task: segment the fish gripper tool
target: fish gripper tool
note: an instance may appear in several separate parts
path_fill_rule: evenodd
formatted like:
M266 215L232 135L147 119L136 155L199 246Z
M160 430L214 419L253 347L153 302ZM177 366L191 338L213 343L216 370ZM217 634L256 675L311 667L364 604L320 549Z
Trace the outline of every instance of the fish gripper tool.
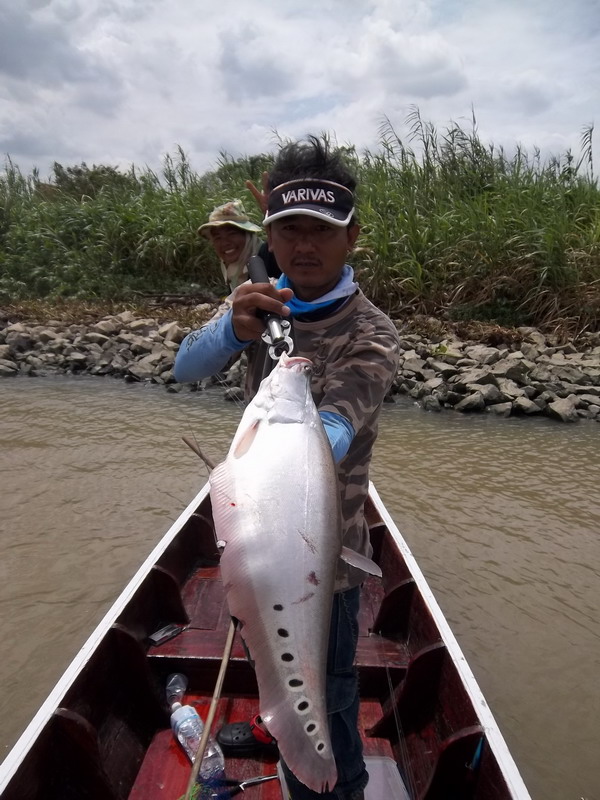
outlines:
M290 334L291 330L291 324L288 320L277 314L263 312L259 315L265 321L266 329L262 336L263 341L269 346L268 350L270 358L277 361L285 351L288 356L292 353L294 344ZM269 283L269 277L263 260L258 256L252 256L248 263L248 275L253 283Z

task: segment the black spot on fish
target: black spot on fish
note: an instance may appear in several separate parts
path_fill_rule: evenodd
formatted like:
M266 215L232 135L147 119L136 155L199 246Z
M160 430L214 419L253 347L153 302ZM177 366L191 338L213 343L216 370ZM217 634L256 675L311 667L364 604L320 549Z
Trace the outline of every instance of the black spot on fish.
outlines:
M307 709L309 706L309 705L308 701L301 701L298 705L297 707L299 711L303 711Z
M289 636L289 632L286 629L280 628L277 632L280 637L286 638Z
M302 686L305 682L301 679L293 678L289 680L289 686L294 688Z
M325 747L325 745L323 742L319 742L319 743L316 748L318 752L322 752Z
M293 654L289 653L283 653L281 656L281 660L286 662L290 662L294 660L294 658Z
M273 610L277 611L281 611L283 610L283 606L280 604L276 604L273 606Z
M312 584L317 586L320 582L320 581L317 577L314 571L311 571L307 577L307 581Z
M306 726L306 730L308 734L313 733L316 728L316 724L314 723L310 723Z

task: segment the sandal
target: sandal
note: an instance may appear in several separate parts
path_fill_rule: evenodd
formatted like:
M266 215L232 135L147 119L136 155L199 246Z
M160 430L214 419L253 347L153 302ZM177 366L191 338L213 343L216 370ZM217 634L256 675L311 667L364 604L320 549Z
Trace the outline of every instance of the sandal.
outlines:
M276 740L260 727L261 716L257 715L249 722L240 722L224 725L218 732L216 737L217 741L225 753L232 756L256 753L277 752Z

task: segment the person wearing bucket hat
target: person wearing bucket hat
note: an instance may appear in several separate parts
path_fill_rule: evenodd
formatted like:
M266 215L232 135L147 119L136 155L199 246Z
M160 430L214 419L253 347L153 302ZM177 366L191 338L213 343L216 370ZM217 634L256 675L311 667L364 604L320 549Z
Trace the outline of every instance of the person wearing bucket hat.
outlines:
M307 142L286 143L277 156L263 193L250 190L260 204L264 199L268 244L283 272L277 283L244 283L233 293L231 307L222 317L189 334L180 345L173 370L177 381L194 381L217 373L231 356L243 350L247 351L246 398L253 398L263 377L274 365L262 338L264 323L258 314L268 311L292 319L293 354L312 360L311 391L337 463L342 512L343 544L368 558L372 551L363 507L369 490L369 466L382 405L395 377L399 358L399 335L392 321L363 295L345 258L353 248L359 231L354 206L356 179L326 138L309 137ZM326 681L327 708L338 783L321 794L301 783L282 760L289 797L293 800L361 800L368 780L358 726L358 685L354 661L357 643L359 591L365 573L340 561L337 572L330 631ZM232 755L272 750L277 746L259 716L250 721L227 723L216 736L226 754ZM298 469L310 468L309 464L298 463Z
M247 263L252 255L261 255L267 266L268 274L276 279L281 274L273 256L269 257L267 246L259 239L258 234L262 232L262 228L250 220L241 201L236 199L218 206L210 213L208 221L198 228L198 233L210 241L220 261L223 278L231 291L247 280Z

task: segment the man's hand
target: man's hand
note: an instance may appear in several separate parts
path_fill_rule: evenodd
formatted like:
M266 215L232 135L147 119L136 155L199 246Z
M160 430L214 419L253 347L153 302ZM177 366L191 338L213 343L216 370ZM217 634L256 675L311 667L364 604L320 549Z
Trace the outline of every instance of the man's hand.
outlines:
M290 311L284 304L292 298L294 292L288 288L279 290L269 283L245 283L237 287L233 297L232 308L232 319L234 331L237 338L242 341L255 340L260 338L265 329L265 322L257 316L257 312L263 311L269 313L273 313L285 317L289 316Z
M254 185L252 181L248 180L245 183L246 188L250 191L263 213L264 215L267 210L269 190L268 179L268 172L262 172L262 192Z

